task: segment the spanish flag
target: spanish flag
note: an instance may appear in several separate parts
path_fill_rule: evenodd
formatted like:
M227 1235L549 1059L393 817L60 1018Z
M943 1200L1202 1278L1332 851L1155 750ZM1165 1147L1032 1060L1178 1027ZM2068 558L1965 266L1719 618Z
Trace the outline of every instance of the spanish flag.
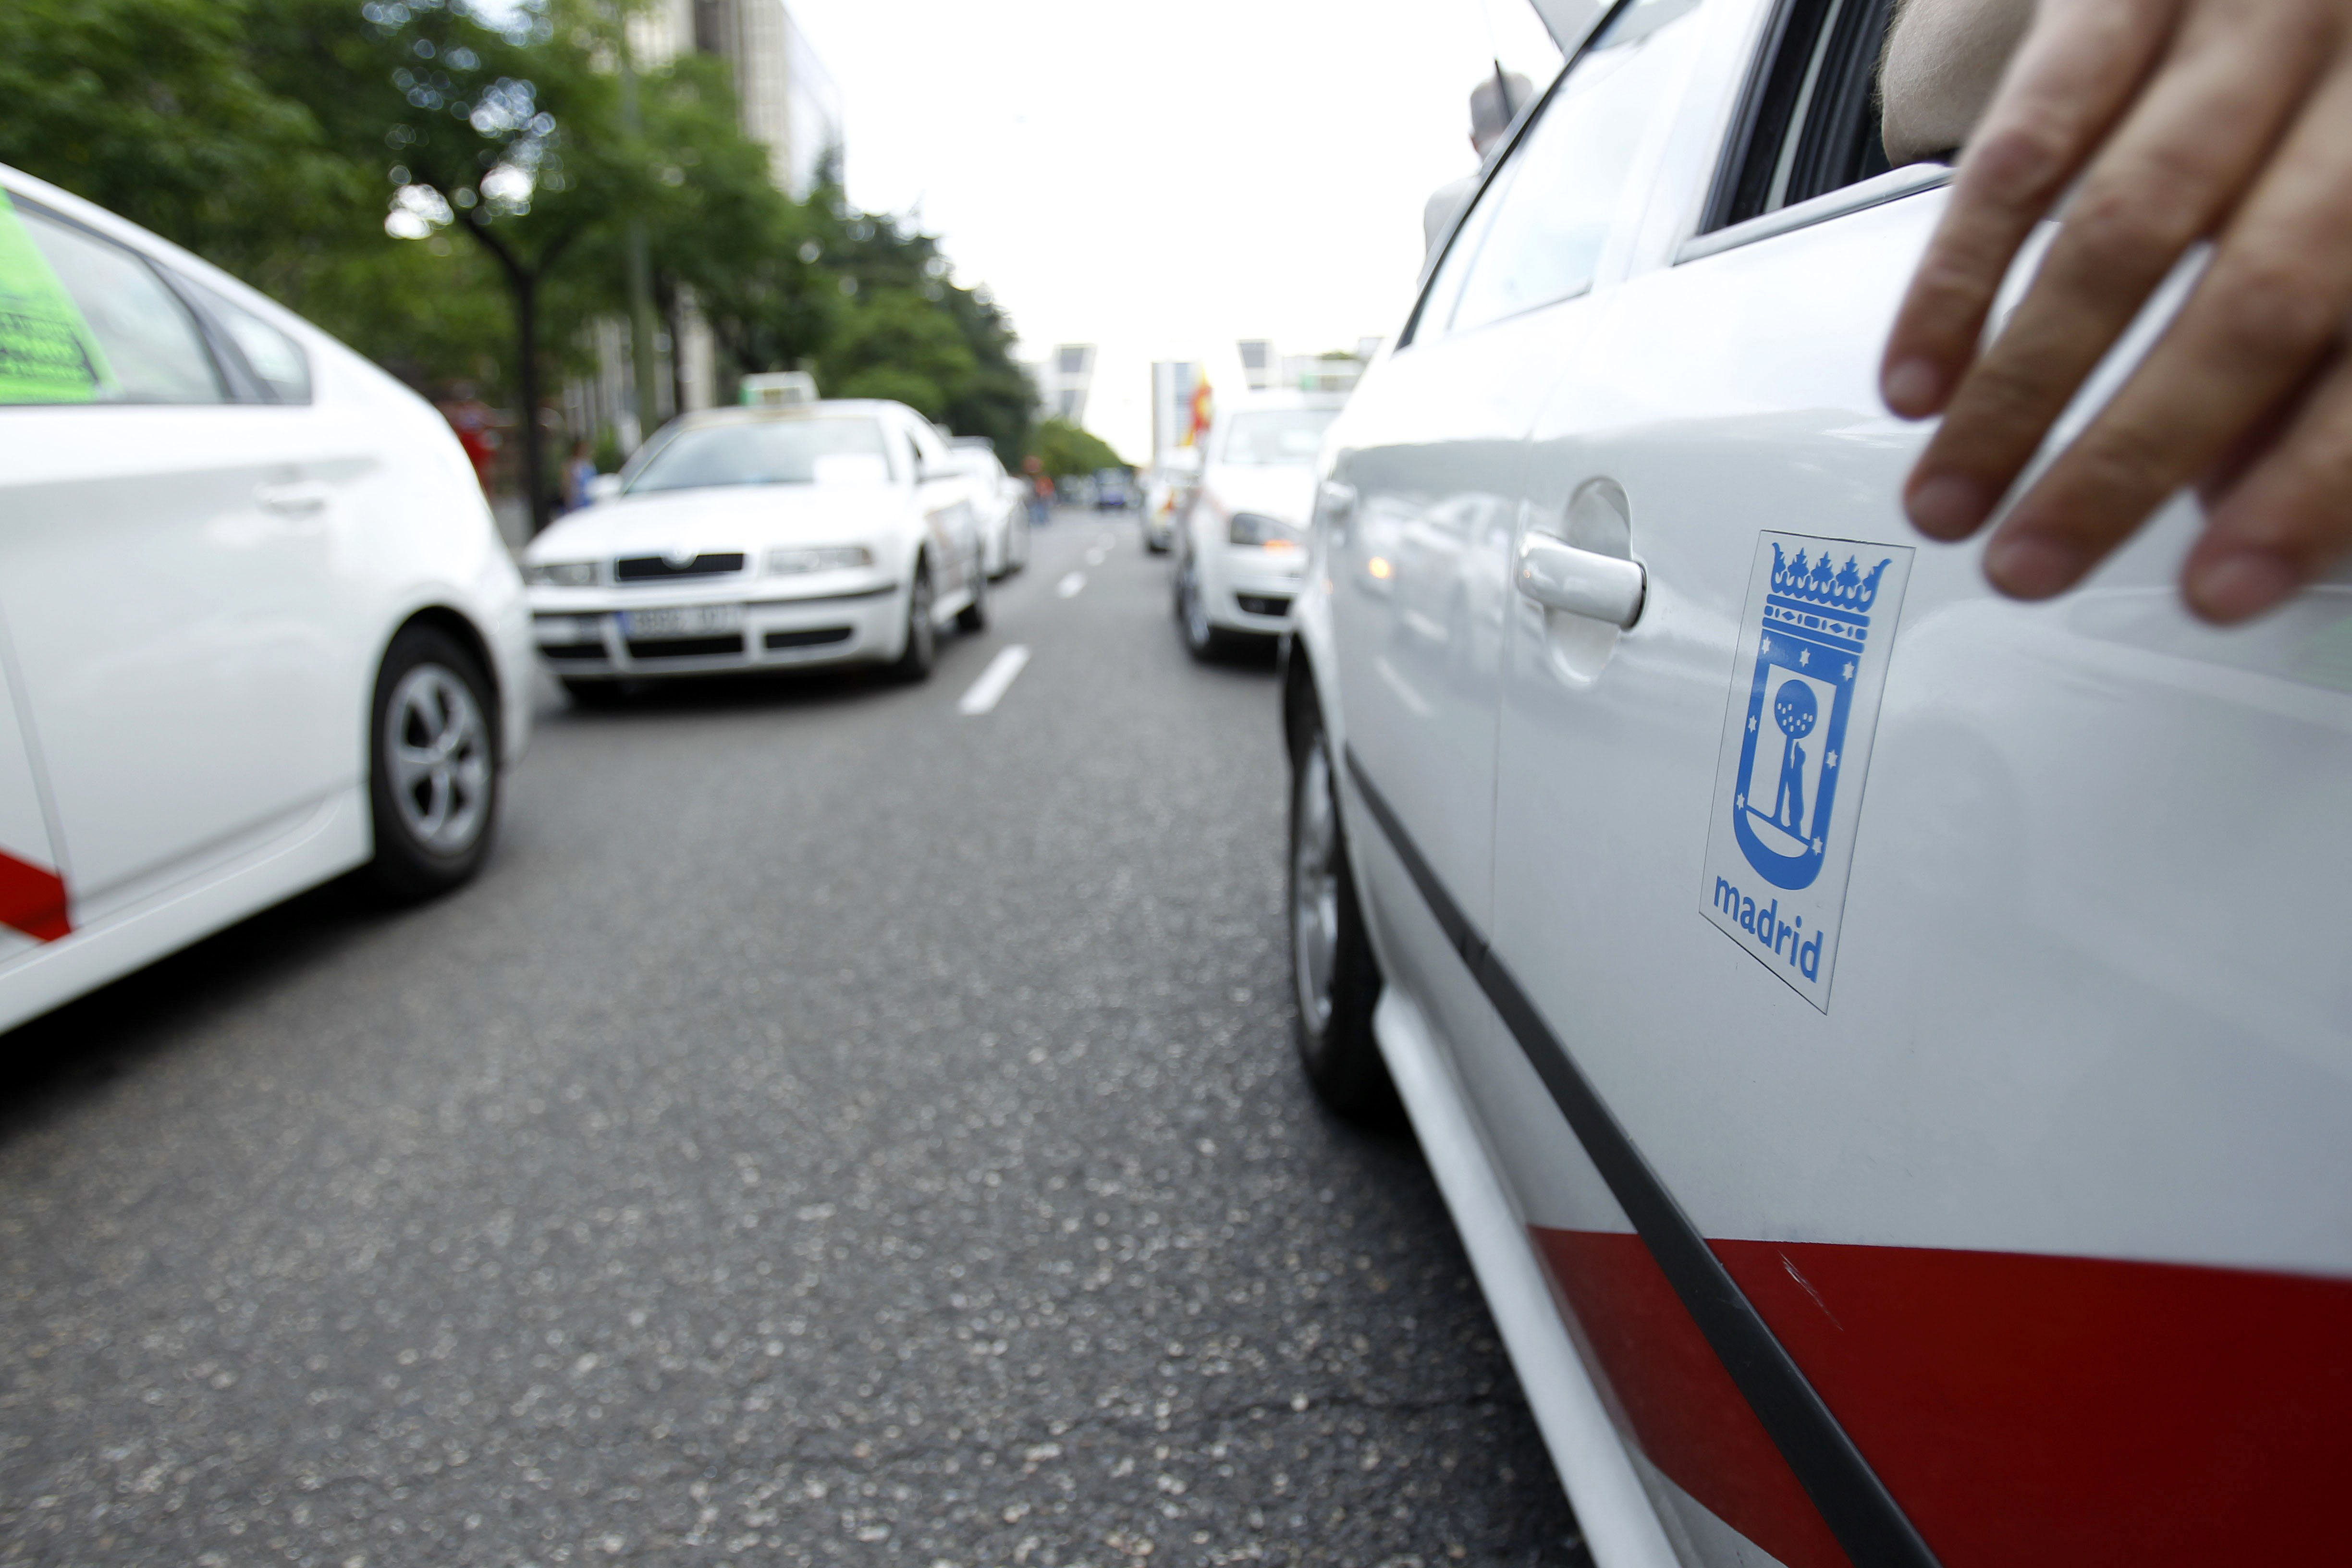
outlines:
M1198 446L1210 426L1213 409L1212 388L1204 377L1197 382L1191 400L1190 425L1181 445L1187 447Z

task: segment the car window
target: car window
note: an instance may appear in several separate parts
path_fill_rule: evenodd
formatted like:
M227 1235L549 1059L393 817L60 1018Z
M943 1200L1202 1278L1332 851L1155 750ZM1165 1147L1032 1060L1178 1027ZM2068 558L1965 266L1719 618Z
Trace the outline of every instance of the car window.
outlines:
M874 418L832 418L764 420L682 429L662 446L629 480L629 494L732 486L879 482L890 477L881 427Z
M1876 72L1895 0L1782 0L1739 111L1702 232L1744 222L1883 174L1890 167L1883 145Z
M310 372L306 353L287 334L222 298L217 292L182 279L183 286L193 290L225 334L266 401L280 404L306 404L311 401Z
M130 250L35 210L1 205L0 257L0 306L7 319L0 332L0 398L12 402L68 402L207 404L226 402L226 389L193 314L144 259ZM32 380L5 374L5 360L18 360L39 374Z
M1581 293L1591 286L1600 256L1643 136L1694 29L1677 25L1697 9L1700 0L1633 0L1619 8L1549 98L1478 205L1493 211L1483 222L1475 210L1453 249L1475 245L1444 322L1451 331L1467 331ZM1435 305L1454 260L1450 253L1431 292Z
M1311 466L1318 458L1325 433L1337 417L1338 409L1311 408L1247 411L1231 416L1221 444L1217 459L1223 464L1239 466ZM1126 475L1114 469L1103 471L1123 482Z

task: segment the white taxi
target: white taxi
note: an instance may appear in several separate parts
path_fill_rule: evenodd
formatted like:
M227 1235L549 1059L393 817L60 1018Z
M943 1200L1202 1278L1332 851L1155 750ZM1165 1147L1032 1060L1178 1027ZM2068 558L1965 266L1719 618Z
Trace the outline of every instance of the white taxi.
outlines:
M479 868L493 838L502 773L529 734L530 629L519 578L457 440L434 408L356 354L200 259L37 179L0 167L0 1029L13 1026L298 891L363 865L392 892L419 896L457 885Z
M1453 1211L1597 1560L1605 1566L2172 1564L2340 1561L2339 1483L2352 1440L2352 1006L2337 921L2352 876L2352 591L2339 576L2249 628L2215 631L2184 614L2172 584L2200 518L2184 498L2065 601L2029 606L1990 594L1975 548L1930 546L1906 525L1897 497L1927 432L1888 416L1875 385L1880 344L1946 198L1943 165L1884 166L1873 74L1887 5L1795 0L1626 0L1515 128L1396 336L1331 432L1283 686L1294 776L1291 901L1303 1058L1327 1097L1362 1112L1402 1100Z
M846 662L887 664L908 680L929 677L942 626L977 631L986 625L987 569L982 526L990 483L911 409L891 401L843 400L693 413L667 425L625 466L612 494L565 517L530 542L524 565L539 654L577 701L609 701L628 679L798 668Z
M1210 658L1233 642L1263 643L1282 632L1306 563L1305 538L1315 493L1315 461L1325 432L1345 401L1339 394L1261 393L1220 413L1205 438L1199 479L1176 536L1174 611L1187 647L1197 658Z

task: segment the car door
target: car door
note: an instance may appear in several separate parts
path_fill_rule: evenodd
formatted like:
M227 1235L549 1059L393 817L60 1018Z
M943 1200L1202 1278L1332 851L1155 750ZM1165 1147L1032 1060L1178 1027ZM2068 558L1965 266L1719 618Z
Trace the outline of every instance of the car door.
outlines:
M983 577L976 489L969 470L952 458L947 447L924 421L908 419L906 431L914 447L919 499L935 542L934 557L941 563L935 578L935 589L942 600L951 594L978 591Z
M2352 1319L2352 1051L2331 915L2352 859L2340 784L2352 773L2352 594L2334 584L2245 632L2202 629L2180 611L2171 581L2198 520L2184 501L2064 602L2022 606L1990 595L1975 549L1935 550L1906 528L1896 497L1926 433L1888 417L1874 387L1879 346L1942 203L1936 171L1896 171L1691 237L1705 191L1667 165L1651 205L1666 219L1533 430L1523 544L1537 567L1577 545L1641 563L1645 598L1630 632L1521 595L1512 607L1502 684L1490 985L1528 1061L1520 1081L1560 1107L1549 1160L1513 1167L1536 1239L1664 1496L1706 1561L2015 1563L2309 1561L2336 1550L2323 1465L2346 1455L2326 1389L2347 1387ZM1751 94L1728 139L1720 184L1768 190L1815 155L1826 117L1867 111L1866 67L1838 95L1832 23L1787 6L1768 54L1749 80L1801 79L1815 100L1776 128Z
M1609 245L1630 173L1663 124L1693 60L1694 29L1672 25L1691 8L1680 0L1643 0L1625 6L1535 110L1453 236L1395 352L1364 378L1349 403L1320 508L1335 637L1345 655L1337 668L1351 777L1380 802L1454 903L1483 922L1489 902L1497 684L1527 436L1562 366L1576 360L1601 300L1591 289L1616 265ZM1375 846L1364 858L1393 982L1412 994L1457 1051L1476 1052L1492 1029L1487 1009L1438 928L1425 919L1404 862Z
M13 641L26 722L51 789L61 856L72 864L76 909L89 919L270 837L350 780L366 692L344 584L355 565L341 492L368 468L364 434L293 399L309 395L303 352L283 334L218 300L200 317L194 292L129 247L58 213L22 201L7 216L16 276L55 307L80 382L18 395L0 413L0 605Z
M16 694L17 688L5 624L0 624L0 971L42 944L68 934L72 928L68 887L50 837L47 808Z

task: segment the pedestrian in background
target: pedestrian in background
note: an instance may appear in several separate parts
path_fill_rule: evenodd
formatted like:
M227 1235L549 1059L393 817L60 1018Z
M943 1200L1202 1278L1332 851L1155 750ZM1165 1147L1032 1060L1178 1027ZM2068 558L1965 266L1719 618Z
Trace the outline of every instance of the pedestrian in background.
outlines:
M1044 525L1048 520L1055 491L1052 477L1045 472L1041 458L1033 455L1024 459L1024 468L1030 484L1029 510L1033 526Z
M593 458L591 442L584 437L574 441L562 474L562 504L566 512L581 510L590 505L589 486L598 476L598 470Z
M1475 87L1470 94L1471 143L1480 161L1480 169L1440 187L1426 200L1423 216L1425 250L1433 251L1476 191L1487 155L1533 93L1528 79L1517 73L1504 73L1497 65L1496 72Z

